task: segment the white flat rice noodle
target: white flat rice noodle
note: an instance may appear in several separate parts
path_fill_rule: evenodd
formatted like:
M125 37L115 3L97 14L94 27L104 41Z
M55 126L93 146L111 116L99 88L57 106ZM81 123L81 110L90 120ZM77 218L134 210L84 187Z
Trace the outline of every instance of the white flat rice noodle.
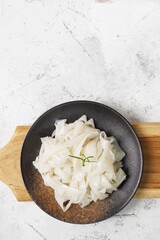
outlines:
M82 208L85 207L93 201L102 200L109 196L112 192L116 190L122 182L126 179L126 175L122 168L122 160L126 154L124 152L120 147L115 137L108 137L105 132L95 128L93 119L86 120L88 116L84 115L73 123L67 123L66 119L56 121L54 130L52 136L41 138L41 142L42 142L39 154L33 162L34 167L39 171L44 181L44 184L54 189L55 194L55 198L61 208L66 211L70 208L71 204L79 204ZM70 155L79 157L86 156L91 156L90 161L85 163L84 167L81 160L70 156Z

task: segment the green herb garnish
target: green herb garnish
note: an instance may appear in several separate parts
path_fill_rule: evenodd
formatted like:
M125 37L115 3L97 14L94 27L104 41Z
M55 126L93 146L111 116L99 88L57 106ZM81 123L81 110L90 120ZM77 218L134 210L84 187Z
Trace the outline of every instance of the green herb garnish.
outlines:
M84 167L86 162L97 162L89 159L93 158L93 156L88 156L87 158L83 153L82 157L72 156L74 155L69 155L70 157L81 160L82 162L82 166Z

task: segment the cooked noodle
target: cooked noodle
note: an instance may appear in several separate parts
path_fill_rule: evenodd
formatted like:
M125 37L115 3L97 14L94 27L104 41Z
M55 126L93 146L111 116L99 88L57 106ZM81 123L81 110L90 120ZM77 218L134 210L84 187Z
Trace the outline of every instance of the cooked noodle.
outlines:
M126 179L126 175L122 169L122 160L125 154L118 144L117 140L113 137L107 137L106 133L95 128L93 118L87 121L87 117L84 114L81 118L72 123L66 123L67 119L60 120L55 123L55 130L51 136L41 138L42 143L39 154L33 164L42 176L45 185L54 189L56 200L63 210L66 211L70 208L71 204L78 204L83 208L93 201L102 200L108 197L113 191L117 190L118 186Z

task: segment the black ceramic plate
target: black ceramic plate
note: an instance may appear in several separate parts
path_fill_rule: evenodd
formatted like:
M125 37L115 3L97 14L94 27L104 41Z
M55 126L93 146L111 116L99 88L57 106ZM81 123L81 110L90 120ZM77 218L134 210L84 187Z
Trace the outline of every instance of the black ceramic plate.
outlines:
M75 101L71 102L65 103L51 109L38 118L29 131L26 137L22 148L21 157L21 166L22 176L26 187L31 197L40 208L53 217L66 222L82 224L83 223L92 223L106 219L118 213L131 199L137 190L142 174L143 160L141 148L139 141L134 131L129 123L116 111L109 107L99 103L88 101ZM41 176L32 164L39 152L41 144L40 139L41 137L50 136L54 129L54 122L58 119L68 119L68 122L73 122L84 114L88 116L88 118L93 118L97 128L106 132L110 136L115 136L123 150L125 151L126 155L124 159L123 158L124 170L127 175L127 180L123 182L119 189L110 195L110 197L102 201L93 202L88 206L82 209L75 203L67 212L63 212L55 200L54 196L54 192L51 188L44 185Z

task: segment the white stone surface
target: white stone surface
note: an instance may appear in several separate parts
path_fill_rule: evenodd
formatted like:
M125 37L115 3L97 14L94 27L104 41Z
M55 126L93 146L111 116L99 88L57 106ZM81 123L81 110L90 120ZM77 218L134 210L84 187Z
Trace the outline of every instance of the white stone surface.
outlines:
M0 125L0 147L6 144L13 132L16 125L32 124L43 112L57 104L70 100L83 99L95 100L106 104L116 109L131 121L160 121L160 0L114 0L110 1L80 0L13 0L0 0ZM111 240L115 239L126 240L131 239L160 240L160 199L151 199L133 200L125 209L116 216L100 223L88 225L74 225L61 222L51 218L39 209L33 202L27 203L18 203L9 189L0 181L0 240L22 239L27 240L50 240L54 239L61 240Z

